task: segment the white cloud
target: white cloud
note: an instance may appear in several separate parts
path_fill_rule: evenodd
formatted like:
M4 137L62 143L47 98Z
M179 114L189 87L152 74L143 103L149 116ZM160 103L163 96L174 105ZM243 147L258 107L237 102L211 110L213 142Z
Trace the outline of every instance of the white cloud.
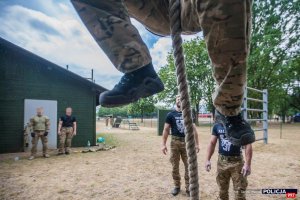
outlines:
M152 58L153 66L154 64L156 70L159 70L159 68L167 64L167 56L169 51L170 53L172 46L172 42L170 37L165 37L158 39L158 40L155 44L154 42L153 48L150 49L150 53L152 57Z
M110 89L117 82L121 75L115 68L103 51L94 40L79 18L75 10L70 2L59 2L52 0L46 1L38 1L36 5L36 10L19 5L9 4L4 8L0 9L2 13L0 16L0 36L44 58L61 66L69 65L71 71L83 76L88 76L92 68L94 69L96 82ZM156 70L165 65L168 53L171 49L171 41L170 37L159 38L146 30L146 28L136 20L132 19L132 23L137 29L150 50ZM196 36L184 36L185 40L190 40Z
M1 28L0 31L0 35L5 38L28 50L45 58L61 66L70 65L76 65L88 69L94 68L96 71L100 71L110 75L115 74L113 75L119 74L105 54L93 39L89 32L86 29L75 17L61 19L49 16L39 11L29 9L18 5L14 5L6 8L4 15L0 19ZM34 24L42 25L42 29L34 28ZM62 10L67 11L66 6Z
M157 71L158 70L167 64L167 57L172 48L172 42L170 37L162 37L157 40L157 42L155 42L153 46L150 50L150 55L151 53L153 63ZM193 39L202 35L201 33L197 33L199 34L189 35L182 35L183 41L189 41Z

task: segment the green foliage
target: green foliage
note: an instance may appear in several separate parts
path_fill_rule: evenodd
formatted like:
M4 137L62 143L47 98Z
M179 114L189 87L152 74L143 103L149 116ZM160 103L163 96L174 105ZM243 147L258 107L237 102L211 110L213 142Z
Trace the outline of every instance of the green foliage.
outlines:
M153 96L151 97L143 98L138 100L137 102L133 103L128 106L128 110L129 114L134 115L139 115L141 118L142 123L145 115L153 114L153 113L155 110L155 103L157 102Z
M141 117L142 120L144 116L154 116L157 110L158 109L154 106L157 102L156 98L154 97L147 97L149 98L144 98L134 103L121 107L110 108L100 107L97 113L98 118L99 117L103 117L107 115L113 115L113 117L115 117L119 116L127 118L128 116L135 117Z
M248 63L248 86L260 89L268 89L269 95L269 112L282 115L287 114L289 106L289 92L293 83L297 80L296 76L300 77L295 70L300 67L293 67L290 61L296 59L299 55L300 42L299 38L300 26L299 22L300 18L299 10L300 6L299 1L283 0L268 0L266 1L254 0L253 5L253 22L252 29L251 48ZM249 106L255 106L254 102Z
M104 117L106 115L113 115L115 118L116 116L127 117L128 115L128 106L122 106L124 107L120 107L110 108L100 107L97 114L98 117Z
M109 145L110 146L119 146L120 144L120 143L116 137L114 136L116 135L104 133L97 133L96 138L97 139L99 137L103 137L105 140L105 144Z
M253 0L253 17L252 34L248 64L248 86L259 89L268 89L269 95L269 113L284 115L294 112L300 107L299 89L300 75L299 71L300 67L299 55L300 47L300 22L300 2L295 0L265 0L267 1ZM199 37L183 44L187 71L187 75L190 87L191 101L193 107L197 109L200 101L204 99L208 106L209 110L212 110L212 105L211 96L214 84L209 59L206 51L205 44ZM159 100L169 105L173 105L175 97L178 92L176 84L176 79L174 61L171 52L167 58L168 64L160 69L159 74L165 85L166 90L158 95ZM261 105L254 102L249 102L251 108L259 108ZM258 94L252 93L252 97L257 98L261 98Z
M212 77L212 73L211 69L210 62L204 41L198 37L188 42L184 42L183 45L185 56L186 70L190 93L191 103L195 110L199 111L198 106L201 100L205 100L211 110L212 104L211 95L213 91L214 81ZM168 64L160 69L159 74L161 78L165 85L165 90L158 95L158 99L163 102L169 105L174 105L176 96L178 92L176 80L175 67L173 56L170 52L167 58Z

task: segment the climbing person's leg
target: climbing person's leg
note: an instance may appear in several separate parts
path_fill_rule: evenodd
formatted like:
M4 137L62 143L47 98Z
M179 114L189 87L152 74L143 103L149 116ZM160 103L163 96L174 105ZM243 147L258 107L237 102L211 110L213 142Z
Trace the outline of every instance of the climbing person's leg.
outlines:
M128 12L124 5L123 0L112 0L108 1L90 0L71 0L74 6L82 20L98 44L107 55L118 70L125 73L118 84L111 90L101 94L100 99L100 103L102 106L111 107L125 105L138 100L140 98L150 96L163 90L164 88L163 84L157 75L153 68L149 51L147 47L142 40L136 28L131 24Z
M146 27L146 29L155 34L161 36L166 36L170 34L170 25L168 13L169 11L169 0L124 0L125 5L128 10L129 15L141 23Z
M164 36L170 35L170 27L169 4L169 0L124 0L126 6L128 10L130 17L134 18L138 21L142 23L149 31L157 35ZM183 34L193 34L202 30L196 16L197 14L196 6L194 6L196 0L188 0L182 1L181 10L181 28Z
M241 106L243 99L244 90L246 85L246 64L249 51L249 44L251 21L251 0L203 0L197 6L199 21L201 25L207 46L208 51L213 67L213 75L216 82L216 87L213 96L213 102L217 112L226 129L226 134L231 142L236 145L243 145L251 143L255 141L254 133L249 124L241 117Z

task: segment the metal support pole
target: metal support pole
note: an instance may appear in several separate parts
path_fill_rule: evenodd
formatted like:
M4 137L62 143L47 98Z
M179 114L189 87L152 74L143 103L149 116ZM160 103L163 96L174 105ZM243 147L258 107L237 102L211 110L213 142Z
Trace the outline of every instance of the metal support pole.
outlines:
M247 121L248 120L247 113L247 96L248 90L247 92L247 87L245 87L244 95L243 108L243 118Z
M283 123L281 119L280 126L280 139L282 139L282 127Z
M264 143L267 144L268 142L268 92L265 88L263 91L263 117L264 121L263 121L264 137Z
M212 131L212 115L210 118L210 134Z

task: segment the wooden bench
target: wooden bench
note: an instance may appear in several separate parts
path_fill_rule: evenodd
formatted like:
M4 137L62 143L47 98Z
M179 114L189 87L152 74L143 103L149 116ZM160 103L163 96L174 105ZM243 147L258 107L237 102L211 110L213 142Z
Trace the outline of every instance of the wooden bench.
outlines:
M139 130L139 126L136 124L138 123L132 122L131 123L129 119L125 119L121 122L125 125L126 124L128 124L130 130Z
M132 130L139 130L139 125L138 127L137 123L133 122L129 122L129 129Z

